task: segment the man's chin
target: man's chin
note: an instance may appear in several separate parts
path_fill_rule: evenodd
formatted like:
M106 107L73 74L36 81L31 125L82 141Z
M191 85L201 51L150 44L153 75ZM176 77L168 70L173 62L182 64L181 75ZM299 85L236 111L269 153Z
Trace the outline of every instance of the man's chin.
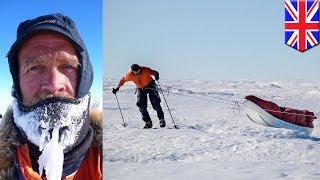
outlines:
M39 137L39 139L41 139L43 138L44 141L39 144L35 144L36 146L43 146L43 145L48 143L52 140L49 138L54 136L53 135L54 130L55 130L57 134L56 134L58 141L58 143L65 145L64 149L65 148L69 148L68 147L73 145L71 144L66 144L67 141L75 141L78 139L70 139L70 133L71 134L73 133L69 131L71 130L66 126L64 126L58 127L60 126L54 127L56 126L51 126L47 128L38 127L37 133L38 132L40 132ZM72 138L78 138L76 137L71 137ZM46 138L41 137L43 136L46 137ZM43 147L41 147L42 150Z

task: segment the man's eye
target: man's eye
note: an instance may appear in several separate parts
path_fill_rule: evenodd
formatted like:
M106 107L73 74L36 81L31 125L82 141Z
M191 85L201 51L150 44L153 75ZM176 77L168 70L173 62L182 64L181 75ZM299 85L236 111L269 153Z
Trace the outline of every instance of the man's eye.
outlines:
M43 68L40 66L31 66L30 68L29 66L28 72L33 71L39 70Z
M69 64L65 64L64 66L63 64L63 68L68 69L77 69L77 67Z

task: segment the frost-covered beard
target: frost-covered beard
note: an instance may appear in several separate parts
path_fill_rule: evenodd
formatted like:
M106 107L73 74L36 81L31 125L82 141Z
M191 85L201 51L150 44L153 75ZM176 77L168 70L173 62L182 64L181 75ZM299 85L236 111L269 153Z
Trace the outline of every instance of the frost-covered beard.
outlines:
M51 137L50 133L52 132L54 128L59 129L59 144L65 149L71 146L75 143L84 124L88 114L88 109L90 96L89 94L84 97L72 100L59 97L55 97L49 98L31 107L26 107L18 103L17 99L13 101L13 111L14 121L17 126L22 130L27 139L37 146L42 150L44 145L50 141Z
M52 97L44 100L30 107L26 107L21 104L15 99L13 102L13 112L14 122L21 131L24 137L39 147L39 150L43 152L38 159L40 176L42 174L43 166L46 170L47 179L60 179L63 165L63 153L68 151L76 144L78 139L83 139L89 128L88 112L90 97L90 93L82 98L73 99L58 97ZM54 157L57 153L60 158Z

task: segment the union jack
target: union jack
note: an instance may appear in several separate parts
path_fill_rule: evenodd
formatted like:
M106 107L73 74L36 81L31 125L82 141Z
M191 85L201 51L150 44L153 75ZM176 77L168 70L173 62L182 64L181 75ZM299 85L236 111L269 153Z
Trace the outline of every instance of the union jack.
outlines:
M319 0L285 0L285 43L290 46L302 52L303 52L315 46L319 43Z

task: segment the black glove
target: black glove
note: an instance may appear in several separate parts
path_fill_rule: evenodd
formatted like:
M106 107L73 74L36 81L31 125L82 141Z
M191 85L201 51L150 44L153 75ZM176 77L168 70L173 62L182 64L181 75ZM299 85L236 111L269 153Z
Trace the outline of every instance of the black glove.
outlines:
M154 75L155 79L155 80L159 80L159 73L157 73Z
M112 93L114 94L118 93L116 92L119 91L119 90L118 86L117 88L113 88Z

